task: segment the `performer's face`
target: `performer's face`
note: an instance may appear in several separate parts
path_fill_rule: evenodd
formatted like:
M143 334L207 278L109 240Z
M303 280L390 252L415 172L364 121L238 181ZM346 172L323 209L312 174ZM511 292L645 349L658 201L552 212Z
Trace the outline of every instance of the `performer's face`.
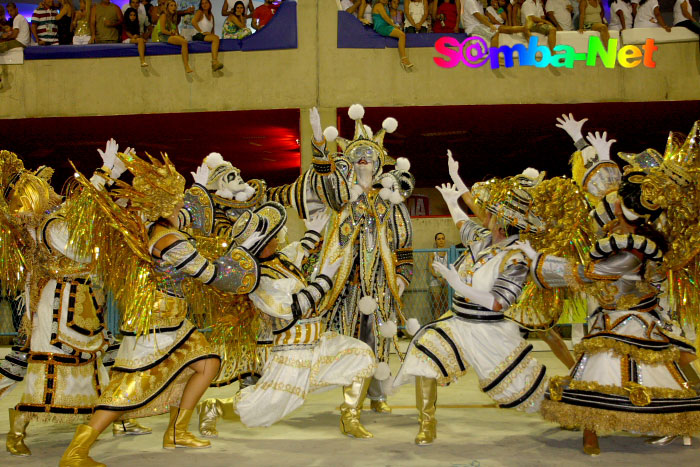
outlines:
M244 181L240 175L240 172L236 170L232 170L220 178L219 185L219 189L225 189L235 194L239 192L244 190L248 185Z

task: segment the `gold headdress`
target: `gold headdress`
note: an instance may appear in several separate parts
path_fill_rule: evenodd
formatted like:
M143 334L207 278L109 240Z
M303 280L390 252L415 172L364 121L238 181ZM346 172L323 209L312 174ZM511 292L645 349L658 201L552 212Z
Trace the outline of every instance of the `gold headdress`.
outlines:
M172 215L176 207L184 199L185 179L175 168L166 154L161 155L163 161L161 162L147 154L148 161L140 158L133 153L119 153L118 157L122 160L127 168L134 176L131 186L125 183L118 183L118 189L114 191L118 197L130 200L132 206L137 209L148 220L152 221Z
M337 130L328 128L324 133L328 141L336 140L338 145L348 159L353 162L363 158L366 158L376 162L374 169L374 175L377 175L385 165L391 165L395 164L395 160L389 156L383 145L384 137L386 133L392 133L396 130L398 123L394 118L390 117L385 119L380 130L375 135L372 131L370 127L363 124L362 119L364 116L364 108L359 104L354 104L349 108L348 113L349 117L355 121L355 132L352 140L337 137Z

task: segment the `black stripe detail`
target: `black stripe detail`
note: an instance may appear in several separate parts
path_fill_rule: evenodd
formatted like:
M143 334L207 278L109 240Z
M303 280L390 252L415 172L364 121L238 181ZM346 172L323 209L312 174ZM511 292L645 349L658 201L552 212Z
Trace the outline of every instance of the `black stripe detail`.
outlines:
M215 263L213 263L214 271L211 278L208 281L204 282L205 285L209 285L213 283L216 279L218 275L218 265ZM207 263L208 265L208 260Z
M196 258L199 254L199 252L195 250L194 252L181 263L179 265L175 266L175 270L178 271L184 268L185 267Z
M448 377L448 373L445 368L441 361L429 350L421 344L416 344L415 347L422 352L432 360L436 363L444 377Z
M177 246L183 243L187 243L187 240L182 239L178 239L180 240L177 240L171 244L160 250L160 257L163 258L166 253Z
M538 376L535 383L531 387L524 395L515 401L507 404L499 404L499 408L512 408L517 406L521 404L527 400L538 388L542 382L546 372L546 367L543 365Z
M310 284L309 282L309 286L314 288L315 289L320 293L321 299L325 296L325 290L322 288L323 287L315 282L311 282Z
M328 285L328 289L331 289L333 285L333 281L327 276L323 274L320 274L317 276L317 280L321 279L325 281Z
M187 332L185 336L164 355L153 362L143 367L135 368L135 369L113 366L111 371L117 371L125 373L129 373L140 372L146 371L156 366L161 363L168 358L189 339L192 334L197 330L194 326ZM220 358L217 354L217 358L221 359Z
M497 386L506 376L514 370L533 349L533 347L530 343L511 363L508 367L495 378L492 382L482 389L483 392L487 392L491 390Z
M601 332L583 337L582 340L600 337L608 338L619 341L631 344L637 347L643 348L656 351L664 350L670 347L671 343L638 339L609 332Z
M2 375L14 381L19 382L23 380L23 377L17 376L5 370L1 367L0 368L0 375Z
M628 397L610 395L591 391L583 391L567 389L563 391L561 402L572 405L624 412L643 413L651 414L660 413L680 413L700 410L700 397L695 397L684 399L653 399L649 405L645 406L635 406L630 402ZM545 396L551 400L548 391Z
M158 333L171 332L179 330L185 322L184 319L180 324L170 327L159 327L150 329L147 333ZM119 332L124 336L135 337L136 333L131 331L123 330L123 329Z
M466 368L463 362L460 354L456 345L443 329L438 327L430 328L438 333L448 344L452 349L458 363L458 365L461 371L465 371Z
M482 314L484 315L476 314L464 313L457 310L453 308L453 313L459 318L468 320L481 321L499 321L504 319L504 313L491 312L494 314Z
M202 266L192 277L194 278L198 278L203 274L207 267L209 263L209 262L205 260L204 264Z

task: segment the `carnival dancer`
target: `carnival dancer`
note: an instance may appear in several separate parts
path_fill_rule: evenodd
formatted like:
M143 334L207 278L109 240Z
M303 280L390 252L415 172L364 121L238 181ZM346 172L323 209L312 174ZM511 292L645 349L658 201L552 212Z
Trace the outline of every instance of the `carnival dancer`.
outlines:
M670 295L688 292L684 298L691 306L678 306L681 316L697 318L697 294L692 293L693 286L697 269L696 247L699 211L697 170L699 163L700 121L696 123L687 139L683 141L678 134L671 133L664 156L649 150L638 156L624 157L629 164L621 171L608 155L614 140L607 140L607 134L588 134L589 147L581 137L582 122L564 114L558 125L569 133L579 150L573 157L574 178L587 193L595 207L591 215L600 230L600 236L591 247L588 264L580 265L554 256L539 254L527 245L519 246L532 260L535 280L543 287L568 286L580 288L595 297L600 306L589 319L588 335L575 347L577 362L569 376L552 378L541 412L544 418L565 426L583 429L583 451L590 455L600 454L597 432L622 430L659 436L691 435L700 431L700 398L690 386L681 366L695 358L695 349L691 343L665 328L658 312L658 284L669 274Z
M257 383L242 390L235 396L234 407L242 422L249 427L271 425L302 405L309 394L343 386L345 399L341 407L341 423L348 432L362 434L357 437L372 437L359 421L360 405L376 367L373 351L363 342L337 333L324 330L323 310L319 304L333 286L333 278L341 264L340 258L332 258L323 263L315 279L309 282L299 269L302 259L319 239L318 233L308 230L301 242L293 242L279 252L277 235L286 222L286 212L280 204L269 201L256 210L243 214L234 225L232 233L235 245L244 242L255 232L261 232L265 237L249 250L259 258L261 276L259 285L250 295L251 300L265 316L268 324L263 331L273 343L271 354ZM321 213L313 218L309 222L325 224L328 217Z
M411 280L413 268L412 227L405 201L411 194L415 183L407 160L400 157L394 170L383 173L384 166L394 163L383 146L384 134L394 132L398 124L394 118L385 119L381 130L374 134L368 126L363 125L364 108L357 104L350 106L348 114L356 122L353 140L338 138L338 130L332 126L322 132L318 111L311 109L314 157L311 168L293 184L279 189L269 189L269 198L294 207L302 218L328 206L333 212L324 236L320 262L325 262L327 257L344 258L337 279L320 307L330 310L327 321L329 329L361 340L369 345L375 352L379 365L368 392L372 410L381 413L390 413L391 409L386 401L385 382L389 381L390 371L387 363L392 342L397 349L397 322L406 322L401 311L401 295ZM325 145L336 140L343 153L329 154ZM350 436L367 436L363 433L349 433L341 425L341 431Z
M445 200L453 220L460 230L462 242L468 247L454 265L446 267L435 261L432 267L442 275L454 290L452 316L435 321L424 326L415 334L408 348L405 359L394 381L395 386L415 381L416 401L419 414L420 428L414 442L419 445L431 444L437 436L435 415L438 383L445 386L465 374L470 366L476 371L481 389L503 408L513 408L530 412L537 411L546 387L545 368L531 356L533 347L521 338L517 324L505 319L504 312L518 300L529 273L528 259L519 251L509 249L519 238L519 231L541 233L544 229L544 222L532 212L532 198L528 190L539 182L542 176L534 170L533 175L522 175L510 178L501 189L505 196L496 196L493 180L478 187L481 199L488 213L486 226L482 226L469 218L458 205L458 200L463 193L471 196L463 181L459 190L450 183L437 187Z
M19 381L26 380L26 386L20 402L10 413L10 427L6 442L7 451L16 456L30 456L31 452L25 443L27 424L33 420L71 423L83 420L92 413L95 404L109 380L106 368L113 360L117 347L106 327L103 306L104 300L88 256L77 255L69 246L65 217L72 207L53 191L49 183L53 170L44 166L33 173L25 170L22 163L14 154L3 150L0 162L2 175L0 183L4 194L4 220L15 224L26 236L23 250L27 263L23 266L27 271L24 302L26 310L20 332L27 341L24 347L16 346L2 364L0 386L4 387L0 395L6 395ZM98 189L118 178L124 169L116 163L117 144L110 139L104 152L98 149L104 164L91 179ZM150 430L129 420L125 420L113 428L114 434L148 434ZM4 261L12 273L13 267L22 266Z
M60 461L61 466L102 466L89 457L89 448L108 425L118 418L150 416L170 411L170 422L163 438L163 448L203 448L211 446L209 441L195 438L187 429L194 407L218 371L220 357L212 352L206 340L186 317L188 310L183 289L188 281L194 280L227 292L247 293L256 287L259 278L257 261L245 250L259 240L257 234L211 262L200 254L186 234L178 230L178 214L183 205L185 181L165 154L161 162L149 156L150 162L130 153L117 155L134 177L132 185L117 181L117 187L108 193L97 191L78 173L76 179L83 191L75 204L83 203L68 221L74 235L70 238L77 250L98 252L94 261L107 289L113 291L122 309L122 340L112 373L112 379L103 392L89 424L79 426L73 439Z

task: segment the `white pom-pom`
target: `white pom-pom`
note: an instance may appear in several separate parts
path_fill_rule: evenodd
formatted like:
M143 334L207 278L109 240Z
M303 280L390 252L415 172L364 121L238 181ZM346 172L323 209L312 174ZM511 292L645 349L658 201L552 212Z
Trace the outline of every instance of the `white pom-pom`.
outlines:
M236 201L242 202L247 201L250 197L246 192L245 190L237 193L236 193L235 197Z
M386 188L382 188L379 192L379 196L384 200L389 200L392 194L392 192L390 189Z
M410 170L411 164L410 166L410 162L407 158L401 157L399 157L396 162L395 167L397 170L404 171L406 172Z
M379 332L383 338L392 338L396 335L397 331L397 326L395 322L391 321L387 321L380 324L378 328Z
M523 171L522 175L523 175L531 179L535 179L539 177L540 173L537 169L532 168L528 168Z
M366 315L370 315L374 313L377 308L377 302L373 297L369 296L363 296L359 301L358 306L362 314Z
M420 324L417 319L413 318L410 318L407 322L405 327L406 331L410 336L414 336L418 331L420 328Z
M329 126L324 130L323 134L327 142L333 142L337 139L338 135L338 129L333 126Z
M353 202L357 201L357 200L363 192L363 191L362 187L358 184L356 184L351 187L350 192L350 200Z
M394 191L390 194L389 201L393 204L395 205L399 204L404 201L404 199L398 191Z
M363 125L365 132L368 138L373 138L373 132L371 128L367 125Z
M211 171L212 170L221 165L225 163L221 154L219 153L213 152L204 158L203 163L207 165Z
M233 199L234 196L232 192L226 188L222 189L220 189L215 192L215 195L225 199Z
M385 362L380 362L377 366L373 376L376 380L382 381L387 379L391 376L391 371L389 365Z
M388 189L392 187L394 182L392 178L390 176L386 176L381 179L381 184L383 187Z
M387 133L392 133L397 130L398 124L398 123L396 119L392 117L387 117L383 122L382 126Z
M359 104L352 104L348 110L348 114L351 119L353 120L357 120L363 118L364 116L365 111L363 106Z

